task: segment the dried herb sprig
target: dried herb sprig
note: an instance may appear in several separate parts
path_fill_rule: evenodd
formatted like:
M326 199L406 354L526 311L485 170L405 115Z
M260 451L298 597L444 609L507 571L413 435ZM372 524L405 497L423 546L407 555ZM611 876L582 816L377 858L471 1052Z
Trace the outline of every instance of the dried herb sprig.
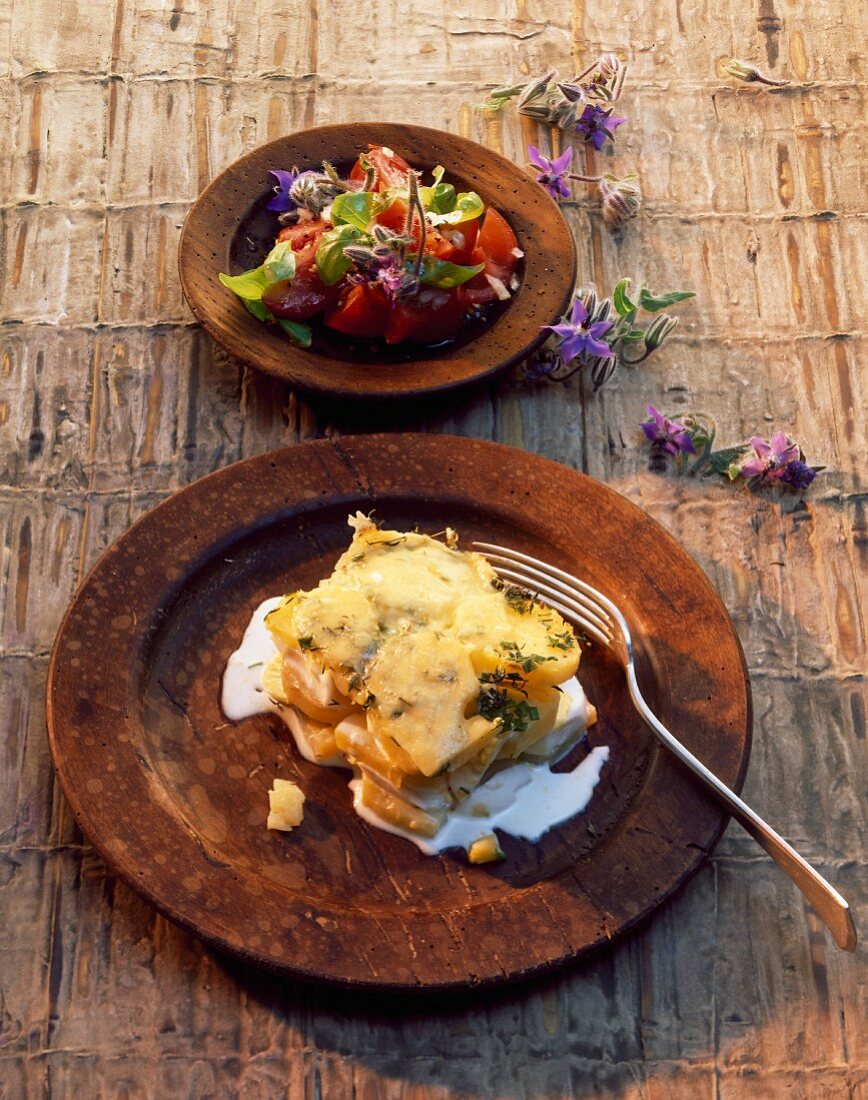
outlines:
M677 325L677 319L663 310L695 296L693 292L676 291L655 296L643 283L635 301L628 296L631 280L624 278L616 285L611 298L599 298L593 286L578 292L569 315L565 315L558 324L544 327L553 333L553 345L534 357L525 367L525 376L532 380L564 381L583 368L589 369L594 391L606 383L620 364L635 365L642 362L662 345ZM655 315L643 328L636 324L639 312Z

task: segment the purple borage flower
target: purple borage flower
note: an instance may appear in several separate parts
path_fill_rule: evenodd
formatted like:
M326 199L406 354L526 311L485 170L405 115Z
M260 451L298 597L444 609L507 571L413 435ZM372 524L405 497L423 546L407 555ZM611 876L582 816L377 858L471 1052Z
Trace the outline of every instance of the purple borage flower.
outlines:
M607 139L614 140L614 130L628 119L619 117L613 115L614 108L605 109L597 104L588 103L585 107L583 113L576 123L576 133L582 136L583 140L591 142L596 150L600 150Z
M602 338L612 327L612 321L599 321L588 324L589 314L581 298L576 298L573 304L570 320L554 325L541 327L549 330L557 336L557 349L562 359L566 362L583 355L595 357L609 357L612 353L610 347Z
M542 155L537 147L528 144L528 156L531 164L539 170L535 179L555 201L561 198L568 198L570 194L570 188L565 177L571 165L573 150L569 148L553 161Z
M758 477L767 481L778 480L798 488L807 488L816 476L816 471L801 460L800 448L783 432L777 432L767 441L757 436L751 437L749 443L755 453L741 464L740 471L745 478Z
M654 406L649 404L647 409L650 419L640 425L646 436L653 445L674 456L681 452L696 454L696 449L694 443L686 426L680 422L669 419L657 410Z
M298 204L290 197L290 190L298 177L298 173L295 169L290 172L279 170L270 170L270 174L274 176L278 183L273 189L276 195L267 204L267 210L278 212L285 212L296 209Z

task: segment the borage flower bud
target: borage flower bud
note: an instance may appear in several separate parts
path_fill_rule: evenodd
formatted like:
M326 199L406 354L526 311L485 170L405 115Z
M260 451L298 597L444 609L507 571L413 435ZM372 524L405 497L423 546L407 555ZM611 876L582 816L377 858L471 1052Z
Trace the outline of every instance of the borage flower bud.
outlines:
M542 348L523 364L523 372L526 379L531 382L539 381L550 376L560 368L564 366L562 358L552 349Z
M557 70L552 70L542 77L532 81L527 84L518 101L517 106L521 110L532 101L537 99L544 95L557 74Z
M622 68L622 64L615 54L605 54L600 57L597 63L600 75L606 80L612 79L618 75Z
M612 356L596 358L591 365L591 376L593 388L595 392L605 384L615 371L617 366L617 359L613 354Z
M543 103L537 104L527 104L519 108L520 112L527 117L533 118L545 122L553 122L552 112L548 106Z
M566 99L571 103L579 102L583 102L586 97L585 89L582 85L565 82L556 85Z
M664 314L660 314L649 323L644 333L644 341L646 349L649 353L661 346L678 323L678 318Z
M786 80L775 80L762 74L757 67L735 58L730 57L723 60L722 70L724 74L747 83L758 82L769 86L780 87L788 85L790 82Z
M635 175L629 175L620 180L608 173L600 181L604 222L610 233L617 234L629 220L636 216L641 206L641 192Z
M289 191L289 196L294 203L306 209L315 216L319 216L325 208L333 199L337 191L327 177L316 172L310 171L301 173L293 183Z

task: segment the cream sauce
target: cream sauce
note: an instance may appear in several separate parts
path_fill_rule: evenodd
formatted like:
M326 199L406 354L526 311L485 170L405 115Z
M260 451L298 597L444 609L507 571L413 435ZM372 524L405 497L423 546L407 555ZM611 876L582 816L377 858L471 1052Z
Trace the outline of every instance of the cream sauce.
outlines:
M553 773L547 763L516 762L495 773L449 814L446 821L433 838L423 837L385 821L360 802L361 775L357 774L350 782L356 814L373 826L408 839L428 855L455 847L468 848L473 842L496 828L515 837L537 842L550 829L586 809L610 752L608 746L598 746L571 772ZM234 722L261 713L279 713L292 733L301 754L310 761L314 759L294 710L275 702L262 687L262 671L278 651L264 621L267 614L281 603L281 596L266 600L255 610L238 649L229 657L223 678L220 704L226 717ZM582 728L587 720L587 701L580 684L574 678L559 686L572 698L568 722ZM329 766L349 766L337 757L327 762Z

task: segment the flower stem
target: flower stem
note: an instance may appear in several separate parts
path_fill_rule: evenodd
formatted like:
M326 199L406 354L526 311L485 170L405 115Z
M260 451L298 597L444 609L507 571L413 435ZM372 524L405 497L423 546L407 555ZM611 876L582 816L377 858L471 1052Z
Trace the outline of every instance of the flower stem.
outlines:
M416 173L411 169L408 173L408 210L405 236L412 238L414 215L418 214L420 221L420 241L414 263L412 273L415 278L419 277L424 257L425 231L426 222L424 205L421 200Z
M353 191L355 189L340 179L336 170L332 164L327 161L323 161L322 165L324 174L327 176L332 185L340 191L345 192Z

